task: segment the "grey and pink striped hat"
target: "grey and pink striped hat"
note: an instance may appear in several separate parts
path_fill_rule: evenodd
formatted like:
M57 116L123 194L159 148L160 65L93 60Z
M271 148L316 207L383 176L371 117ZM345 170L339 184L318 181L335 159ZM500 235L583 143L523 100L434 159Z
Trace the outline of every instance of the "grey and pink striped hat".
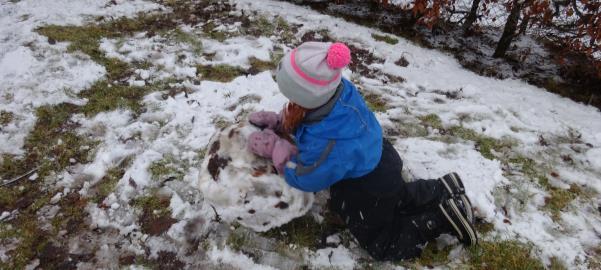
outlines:
M281 93L291 101L307 109L314 109L326 103L335 93L337 87L341 81L341 72L350 62L351 58L349 49L344 43L318 42L305 42L284 56L279 64L276 75L276 79Z

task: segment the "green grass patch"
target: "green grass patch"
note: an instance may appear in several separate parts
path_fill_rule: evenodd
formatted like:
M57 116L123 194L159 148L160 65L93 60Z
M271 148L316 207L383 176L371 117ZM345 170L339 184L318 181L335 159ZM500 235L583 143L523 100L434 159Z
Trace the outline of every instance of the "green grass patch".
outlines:
M82 197L75 191L64 196L59 202L60 210L51 221L54 233L57 233L61 230L65 230L70 235L75 234L88 227L83 220L89 215L85 208L88 203L88 199Z
M479 134L472 130L461 126L453 126L445 130L445 132L452 136L455 136L465 140L469 140L475 142L476 149L486 158L492 160L496 158L492 151L501 152L505 148L511 148L515 144L513 141L509 141L499 140L494 138Z
M373 33L371 36L373 38L378 41L382 41L392 45L398 44L399 40L391 36L387 35L381 35Z
M69 165L72 159L80 163L85 163L89 161L91 157L91 149L98 143L94 141L76 134L73 130L79 125L70 121L71 115L79 111L79 107L68 103L64 103L53 106L43 106L38 108L36 112L37 120L34 127L25 141L26 156L27 166L21 168L22 173L37 165L41 168L37 171L41 179L52 171L59 172Z
M139 218L139 220L142 232L152 235L159 235L168 230L173 223L178 221L172 218L171 219L170 197L162 195L155 191L153 191L148 195L136 198L130 201L130 205L142 210L142 213Z
M369 109L373 111L374 112L385 112L387 109L387 104L385 100L380 96L376 94L372 93L365 93L364 92L363 97Z
M536 162L533 159L522 156L518 156L510 158L509 158L508 162L514 165L515 165L519 166L519 170L527 177L532 181L538 181L539 178L543 177L538 171Z
M88 89L80 93L80 97L88 99L88 102L81 108L81 112L89 117L105 111L110 111L118 109L130 109L136 114L142 113L144 110L141 102L144 96L151 92L160 91L168 88L169 84L176 82L176 79L169 79L142 86L133 86L118 84L113 84L106 80L98 81Z
M77 108L69 104L63 104L50 107L39 107L36 114L38 119L33 130L26 139L25 146L29 154L36 154L37 156L44 157L49 160L54 171L60 171L67 166L71 164L72 159L80 163L87 163L90 159L90 153L89 149L98 143L77 134L73 131L78 125L70 121L70 118ZM41 176L44 176L44 168L40 168Z
M548 267L549 270L567 270L567 267L556 257L552 257L550 260L550 264ZM590 268L593 269L595 268Z
M202 53L203 48L202 43L193 33L189 33L184 31L179 28L175 28L175 29L164 34L166 37L180 43L189 45L191 47L195 54L199 55L203 54Z
M170 202L170 198L157 193L155 189L148 195L135 198L130 201L130 205L137 208L144 210L152 210L153 214L158 216L170 213L171 211L169 207Z
M221 129L225 128L233 124L233 123L228 120L225 118L221 116L218 116L214 118L212 122L215 126L216 128Z
M17 220L13 220L10 227L3 224L0 228L0 240L5 241L8 239L13 238L18 239L17 246L15 249L7 252L9 259L7 262L0 261L0 269L22 269L42 251L48 243L48 233L41 230L37 221L37 216L34 214L21 214Z
M226 244L232 249L236 251L241 251L243 247L249 244L250 238L250 237L247 232L236 230L235 230L231 232L226 241Z
M274 70L277 66L280 60L283 56L283 54L272 54L272 56L270 60L269 61L265 61L252 57L249 58L249 62L251 67L249 68L248 73L254 75L267 70Z
M203 32L205 32L209 38L214 39L220 42L224 41L228 38L233 36L233 34L231 33L218 30L216 30L217 26L213 21L206 23L202 28Z
M442 122L438 115L434 114L430 114L426 115L418 117L418 118L424 126L429 127L430 127L441 130L443 127Z
M431 268L431 267L443 265L448 261L448 256L453 247L454 246L447 246L441 249L438 248L435 243L429 243L424 249L420 257L415 259L415 263L419 264L419 265Z
M302 247L306 247L310 249L315 250L320 241L321 235L325 226L318 223L313 217L306 215L295 219L286 224L263 233L261 234L266 237L273 238L286 244L287 245L293 244Z
M197 65L197 75L201 76L202 79L221 82L228 82L239 76L247 74L245 70L239 67L232 66L224 64L220 64L216 65Z
M91 201L98 204L102 203L107 196L114 191L117 184L123 176L127 168L129 162L124 163L126 164L120 166L109 169L101 180L100 180L92 187L92 191L93 195L91 197Z
M541 261L531 256L532 246L513 240L505 240L501 241L480 241L480 245L468 248L468 253L470 254L469 263L473 269L497 269L516 270L539 269L544 269L544 266Z
M475 224L475 228L477 231L479 235L484 235L494 230L494 224L486 222L476 222Z
M1 112L0 110L0 126L5 126L9 124L13 120L14 116L15 115L11 112L6 111L2 110Z
M183 180L184 177L189 167L186 163L176 159L173 155L165 155L162 159L155 161L149 166L149 170L151 174L152 180L164 180L172 178L178 180Z
M571 184L569 189L564 189L555 187L549 184L548 178L544 177L539 177L539 184L545 188L548 192L549 196L545 198L545 205L544 209L548 210L551 214L551 217L556 221L560 220L560 215L561 211L565 209L571 202L577 198L583 193L580 187L575 184Z

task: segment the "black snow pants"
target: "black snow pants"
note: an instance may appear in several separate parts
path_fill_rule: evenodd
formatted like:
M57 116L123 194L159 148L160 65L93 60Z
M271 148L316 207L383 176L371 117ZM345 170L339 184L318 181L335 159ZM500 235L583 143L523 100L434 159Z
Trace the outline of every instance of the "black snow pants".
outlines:
M384 140L381 160L377 167L370 173L362 177L342 180L330 187L330 210L338 214L358 241L362 248L366 249L373 258L380 260L396 260L413 258L419 256L425 244L439 236L442 232L436 228L432 228L432 224L442 224L443 220L437 207L445 191L439 180L418 180L411 182L405 182L401 176L402 160L389 141Z

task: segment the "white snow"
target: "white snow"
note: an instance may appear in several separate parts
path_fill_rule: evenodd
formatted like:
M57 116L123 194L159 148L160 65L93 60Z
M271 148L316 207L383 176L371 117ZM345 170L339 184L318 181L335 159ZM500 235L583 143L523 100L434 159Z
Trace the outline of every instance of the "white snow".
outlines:
M102 39L101 48L107 55L129 63L147 61L150 67L136 70L128 82L132 85L142 85L176 78L165 88L186 90L168 96L165 90L148 94L142 101L144 110L138 114L124 109L100 113L89 118L82 114L73 115L72 121L81 125L76 131L82 136L99 141L91 163L81 164L74 160L68 169L56 175L61 193L53 195L51 202L57 203L72 190L86 198L109 169L131 160L114 191L105 198L101 206L90 202L85 209L90 215L90 229L100 229L115 233L104 237L114 239L95 251L100 263L114 264L115 242L134 254L143 255L147 249L154 259L161 250L175 252L183 261L197 263L201 261L243 269L273 269L220 243L218 230L229 230L230 225L216 223L212 205L226 222L234 221L260 232L286 222L308 211L322 221L320 211L324 206L317 195L312 209L313 194L300 192L287 186L280 177L271 174L249 177L262 161L247 153L242 139L253 129L245 126L233 139L228 137L230 129L244 123L248 112L260 110L278 111L286 101L279 92L270 72L238 77L227 83L210 81L196 75L198 65L226 64L248 69L251 56L266 62L277 47L288 49L273 37L232 37L221 42L201 36L198 26L180 26L179 30L192 35L202 46L202 54L191 44L174 41L163 34L148 38L144 32L120 39ZM475 142L458 139L446 140L441 130L429 128L426 135L404 137L394 136L394 145L404 160L406 173L414 178L436 178L454 170L462 177L478 217L495 225L491 236L533 243L533 253L547 263L554 256L571 269L585 268L589 251L601 245L601 219L597 208L601 197L601 114L598 109L573 102L517 80L500 80L480 76L464 69L449 55L419 47L401 37L395 46L374 40L370 34L381 32L279 1L234 0L246 15L254 11L270 16L278 16L300 26L295 34L298 38L308 31L325 28L336 39L367 50L383 61L369 66L375 72L403 77L407 82L390 84L347 71L343 73L367 91L380 94L391 109L376 115L384 128L402 130L419 123L419 116L438 114L444 127L462 126L482 135L512 143L511 152L532 159L543 168L551 186L566 189L575 184L592 194L577 198L554 220L544 207L549 191L499 159L488 160L478 151ZM105 69L81 53L67 53L65 43L50 45L47 39L32 30L44 24L80 25L96 16L133 16L139 11L156 10L160 5L140 0L111 2L97 0L23 1L0 1L0 109L14 113L14 120L0 130L0 154L23 154L23 141L35 123L35 109L40 106L68 102L81 105L87 102L74 96L104 76ZM139 212L129 201L152 192L168 197L171 217L177 220L162 236L152 236L140 232ZM325 248L314 251L294 249L302 262L315 268L353 269L364 255L357 252L353 242L350 247ZM231 159L216 182L206 170L214 133L222 144L217 154ZM184 176L177 180L158 179L149 172L152 164L171 157ZM211 232L206 256L186 256L189 240ZM467 255L458 247L449 255L455 262ZM406 57L410 65L402 68L393 63L401 57ZM338 235L328 237L328 244L344 242ZM286 210L273 207L281 200L289 204ZM76 254L83 246L72 243L70 252ZM441 92L456 92L458 98L448 98ZM12 213L2 212L0 220L8 218ZM224 27L233 32L240 24ZM548 142L548 146L540 145L541 136ZM5 250L0 248L0 258L5 258ZM494 153L499 158L506 153Z
M339 247L333 248L327 248L318 250L312 255L311 262L312 266L318 269L321 268L347 269L354 269L356 263L351 253L348 249L341 245L337 246Z
M210 260L218 264L223 264L230 265L238 269L261 270L276 270L273 267L256 264L252 259L247 256L243 254L234 252L227 247L222 248L224 249L219 249L216 247L211 248L207 254Z
M67 0L47 1L24 0L20 1L0 1L0 62L0 110L11 112L16 116L8 127L3 127L0 133L0 149L0 154L22 154L23 141L35 123L34 109L43 105L65 102L80 104L84 102L73 96L86 88L105 73L105 68L93 62L83 54L66 54L67 44L59 43L50 46L47 39L33 31L38 27L49 24L70 25L82 25L90 16L132 16L138 12L157 9L160 5L140 0L127 1L119 0L112 4L107 0Z

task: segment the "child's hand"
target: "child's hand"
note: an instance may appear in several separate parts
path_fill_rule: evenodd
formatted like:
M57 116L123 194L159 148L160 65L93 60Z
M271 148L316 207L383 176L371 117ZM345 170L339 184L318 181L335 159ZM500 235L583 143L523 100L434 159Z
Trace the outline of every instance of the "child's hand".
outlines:
M281 118L281 114L269 111L260 111L258 112L254 112L249 115L249 122L254 125L262 129L266 128L268 129L277 130L280 128Z
M260 156L267 158L271 158L276 141L280 139L278 135L270 129L266 129L262 131L258 131L251 133L248 139L248 147L251 152Z
M263 157L272 159L276 168L281 175L284 169L285 164L289 161L291 156L298 153L298 151L296 147L286 140L281 138L270 129L264 129L266 130L254 132L249 136L248 143L248 147L251 152Z
M279 138L276 142L272 154L272 159L275 167L280 175L283 175L284 167L289 160L292 155L298 154L298 151L296 147L285 139Z

